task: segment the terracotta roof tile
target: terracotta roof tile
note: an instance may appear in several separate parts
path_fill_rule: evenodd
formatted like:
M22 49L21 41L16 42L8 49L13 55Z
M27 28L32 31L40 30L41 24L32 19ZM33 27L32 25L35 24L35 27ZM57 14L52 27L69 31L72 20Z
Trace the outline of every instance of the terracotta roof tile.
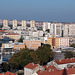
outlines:
M30 63L26 65L25 68L33 69L39 65L36 64Z
M5 35L19 35L21 34L13 33L9 33L7 34Z
M7 72L5 72L4 75L17 75L15 73ZM0 75L3 75L3 73L0 73Z
M54 71L48 72L50 71L42 71L44 72L38 71L37 74L40 75L64 75L75 74L75 68L71 68L67 70L68 69L66 69Z
M68 58L68 59L56 60L55 62L58 64L63 64L70 63L74 63L75 62L75 58Z

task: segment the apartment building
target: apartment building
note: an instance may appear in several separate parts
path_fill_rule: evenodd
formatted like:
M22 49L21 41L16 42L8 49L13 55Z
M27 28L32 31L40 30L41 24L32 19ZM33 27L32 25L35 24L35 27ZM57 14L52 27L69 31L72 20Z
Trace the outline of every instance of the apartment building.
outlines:
M51 46L51 48L64 47L69 47L69 38L67 37L59 37L61 38L53 37L47 37L47 40L45 40L45 44L50 44Z
M17 20L13 20L13 29L17 28Z
M7 33L9 34L5 34L5 36L15 40L19 40L19 39L21 35L16 33Z
M25 48L25 44L23 43L16 42L15 44L14 42L14 46L13 49L16 50L20 50Z
M35 27L35 22L36 21L32 20L30 22L30 27L33 28Z
M36 50L36 48L37 50L40 45L41 47L41 40L23 40L23 42L26 46L27 48Z
M21 22L23 29L26 29L26 22L27 21L23 20Z
M69 37L60 37L59 40L59 47L69 47Z
M10 27L8 25L8 20L4 19L6 20L3 20L3 25L2 29L10 29Z
M53 37L47 37L47 40L45 40L45 44L50 44L51 46L51 48L55 48L59 47L59 38Z

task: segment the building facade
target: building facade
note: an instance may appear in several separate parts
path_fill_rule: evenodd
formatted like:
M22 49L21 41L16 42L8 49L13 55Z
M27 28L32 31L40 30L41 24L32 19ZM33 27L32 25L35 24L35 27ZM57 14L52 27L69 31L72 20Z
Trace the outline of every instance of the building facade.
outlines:
M41 40L23 40L23 42L26 46L27 48L36 50L36 48L37 50L40 45L41 47Z

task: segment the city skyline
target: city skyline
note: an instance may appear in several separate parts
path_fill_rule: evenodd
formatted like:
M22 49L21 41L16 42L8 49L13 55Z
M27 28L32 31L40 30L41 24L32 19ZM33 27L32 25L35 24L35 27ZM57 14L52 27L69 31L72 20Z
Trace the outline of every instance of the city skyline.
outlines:
M74 1L69 0L65 0L67 1L63 0L63 1L61 0L53 1L55 0L40 0L42 1L38 0L39 1L31 0L33 1L25 0L12 0L14 1L6 0L7 1L1 0L0 3L0 10L1 8L0 15L0 19L7 19L14 20L12 19L23 20L30 20L41 21L45 21L60 22L75 22L75 17L74 19L75 15L74 16L75 10L74 11L75 4L74 6L75 1L73 0Z

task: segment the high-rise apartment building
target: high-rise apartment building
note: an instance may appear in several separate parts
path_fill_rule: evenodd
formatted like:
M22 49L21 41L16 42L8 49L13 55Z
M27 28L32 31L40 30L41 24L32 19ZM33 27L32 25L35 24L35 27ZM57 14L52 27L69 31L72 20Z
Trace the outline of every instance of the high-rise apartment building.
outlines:
M50 34L54 36L61 36L62 30L62 23L51 23L50 26Z
M17 20L13 20L13 28L17 28Z
M3 27L8 27L8 20L3 20Z
M21 22L22 24L22 26L25 30L26 28L26 22L27 21L23 20Z
M43 22L43 31L47 31L45 30L48 29L48 22Z
M35 26L35 22L36 21L32 20L30 22L30 27L34 28Z

